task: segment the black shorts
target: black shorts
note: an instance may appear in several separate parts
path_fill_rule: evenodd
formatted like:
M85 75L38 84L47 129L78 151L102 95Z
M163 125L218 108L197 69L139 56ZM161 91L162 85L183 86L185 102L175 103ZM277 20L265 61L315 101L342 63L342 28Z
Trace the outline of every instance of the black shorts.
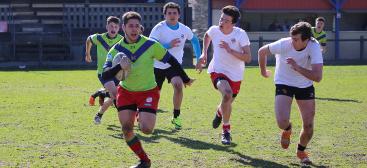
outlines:
M172 67L168 67L170 68L164 69L154 68L155 80L159 89L160 90L161 90L163 83L165 80L166 77L168 81L169 84L171 80L171 79L176 76L179 76L178 72L176 72Z
M305 88L299 88L286 85L280 84L276 84L276 88L275 95L283 95L288 96L292 98L295 96L295 99L298 100L310 100L315 99L315 91L313 85L309 87Z

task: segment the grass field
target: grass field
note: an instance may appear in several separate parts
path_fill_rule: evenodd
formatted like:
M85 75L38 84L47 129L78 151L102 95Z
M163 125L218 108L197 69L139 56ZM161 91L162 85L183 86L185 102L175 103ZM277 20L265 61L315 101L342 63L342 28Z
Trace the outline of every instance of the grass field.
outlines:
M121 137L120 125L114 108L109 109L104 116L101 125L94 125L92 121L98 106L88 106L88 99L90 94L100 87L94 71L89 71L32 71L0 72L0 141L0 167L128 167L136 163L137 159ZM145 148L152 160L152 167L272 167L300 167L299 162L295 156L296 146L298 140L301 122L297 106L293 103L291 118L293 125L292 143L287 151L280 148L279 141L279 130L276 124L273 111L274 95L274 85L272 79L265 79L259 76L258 67L248 67L240 93L234 102L231 123L232 127L233 145L224 147L219 141L221 129L211 129L211 123L216 106L220 99L219 94L214 90L206 73L198 74L193 70L188 70L190 76L197 79L193 86L184 90L184 100L182 109L183 129L179 131L175 131L170 123L172 105L171 100L173 88L165 83L161 94L160 107L163 111L158 113L156 129L153 135L144 135L135 128ZM308 147L315 167L367 167L367 66L329 66L324 68L324 77L320 84L315 84L317 101L317 106L314 137Z

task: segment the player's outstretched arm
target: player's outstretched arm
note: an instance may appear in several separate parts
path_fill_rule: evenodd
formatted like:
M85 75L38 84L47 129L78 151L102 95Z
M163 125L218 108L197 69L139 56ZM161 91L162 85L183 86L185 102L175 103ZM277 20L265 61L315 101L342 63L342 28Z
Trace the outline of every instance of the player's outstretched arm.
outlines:
M184 70L181 65L176 59L175 57L171 56L170 56L167 61L167 63L169 63L173 69L174 71L178 72L185 85L189 85L189 87L194 80L190 79Z
M85 61L89 63L92 62L92 59L90 54L91 48L93 44L91 41L91 40L90 36L89 36L86 41L86 44L85 55L86 53L85 57Z
M201 49L198 37L194 34L192 39L190 40L192 45L193 51L196 58L196 62L198 63L200 58L201 53Z
M200 74L202 71L203 65L205 65L207 61L207 51L209 47L211 40L210 36L206 33L204 35L203 42L203 46L202 53L199 59L199 60L196 65L196 69Z
M269 49L269 47L270 46L266 45L262 47L258 50L258 60L260 71L262 76L266 78L270 77L271 73L271 71L266 69L267 57L269 55L271 55L271 53Z

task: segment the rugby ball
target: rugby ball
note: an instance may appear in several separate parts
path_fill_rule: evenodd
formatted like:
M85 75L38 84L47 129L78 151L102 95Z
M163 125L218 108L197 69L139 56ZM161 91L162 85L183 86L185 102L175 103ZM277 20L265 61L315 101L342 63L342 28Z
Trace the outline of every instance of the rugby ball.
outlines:
M129 58L127 57L125 53L121 52L120 52L118 53L117 53L112 62L112 67L116 66L117 65L121 62L123 67L115 76L118 80L122 81L126 79L128 77L131 67L131 62ZM122 62L120 61L123 60Z

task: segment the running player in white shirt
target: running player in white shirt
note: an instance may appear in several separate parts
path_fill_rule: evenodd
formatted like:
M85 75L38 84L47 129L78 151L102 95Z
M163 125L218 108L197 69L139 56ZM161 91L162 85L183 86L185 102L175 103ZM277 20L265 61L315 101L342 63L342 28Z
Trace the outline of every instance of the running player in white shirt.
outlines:
M303 123L303 127L300 133L300 137L297 150L297 156L301 161L303 163L311 163L305 148L312 138L313 132L315 109L315 93L313 85L313 81L320 82L322 78L323 60L319 44L316 39L312 38L311 25L305 22L299 22L290 29L290 37L281 39L270 44L264 46L259 49L258 54L259 66L261 71L261 75L266 78L270 77L271 72L266 69L267 56L274 54L276 58L275 79L274 79L276 87L275 104L275 111L277 123L279 128L282 129L281 142L282 148L287 149L289 145L292 131L292 126L290 120L290 113L292 101L294 96L298 105Z
M149 37L159 42L177 59L180 64L182 64L182 57L183 59L185 40L191 40L191 41L196 59L201 55L200 50L201 52L199 41L197 37L193 33L190 28L179 22L178 20L180 16L180 7L177 3L170 2L164 5L163 10L165 20L160 22L153 28ZM181 117L179 117L180 113L181 105L183 97L183 87L184 85L182 80L176 72L177 71L172 71L171 65L167 63L163 63L159 61L155 60L154 64L154 68L155 78L158 86L161 91L161 89L166 77L168 82L172 84L174 90L173 101L173 117L171 121L176 129L181 129L182 125Z
M206 63L207 57L207 51L211 41L213 44L213 57L209 65L208 70L210 74L212 82L215 88L221 93L222 97L221 102L219 103L215 117L213 121L213 128L218 128L221 123L223 118L222 144L228 145L231 143L230 126L230 121L229 123L232 107L232 103L239 92L241 83L243 77L245 66L245 62L249 63L251 60L250 44L249 39L245 31L234 26L240 17L240 13L237 7L231 6L227 6L222 9L222 13L219 22L219 26L213 26L204 34L203 51L198 63L196 66L200 73L202 70L202 65Z

